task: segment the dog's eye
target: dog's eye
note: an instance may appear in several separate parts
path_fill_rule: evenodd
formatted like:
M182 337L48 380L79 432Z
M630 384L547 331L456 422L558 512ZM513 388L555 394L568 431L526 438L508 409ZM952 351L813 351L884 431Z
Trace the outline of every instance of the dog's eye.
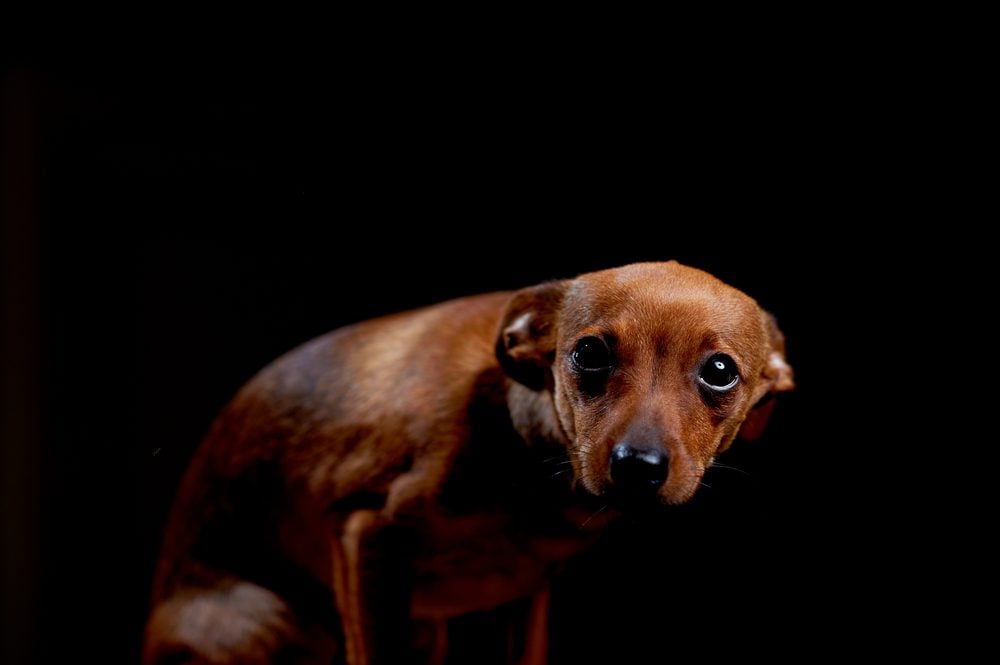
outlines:
M735 361L726 354L715 354L709 358L702 368L699 377L704 384L716 391L726 391L734 387L739 379Z
M612 364L610 351L604 341L597 337L590 336L582 338L578 341L572 354L573 363L580 369L584 371L599 371L608 369Z

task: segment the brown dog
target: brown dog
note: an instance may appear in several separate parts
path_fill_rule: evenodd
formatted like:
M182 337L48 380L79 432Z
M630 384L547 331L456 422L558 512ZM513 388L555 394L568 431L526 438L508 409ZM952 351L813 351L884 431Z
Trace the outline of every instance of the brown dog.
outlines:
M554 565L588 544L610 513L594 511L610 503L683 503L693 495L705 471L741 430L750 439L760 433L772 405L769 396L794 387L780 330L754 300L703 272L673 262L637 264L517 291L467 298L351 326L314 340L276 361L252 380L218 418L183 480L165 535L144 653L145 663L279 663L345 661L350 664L444 662L448 619L530 598L517 657L528 663L544 663L546 649L547 579Z

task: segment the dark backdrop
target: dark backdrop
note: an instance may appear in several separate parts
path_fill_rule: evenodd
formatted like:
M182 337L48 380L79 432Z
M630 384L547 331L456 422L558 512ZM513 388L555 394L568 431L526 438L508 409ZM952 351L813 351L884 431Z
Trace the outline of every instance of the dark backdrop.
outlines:
M634 261L674 258L709 271L754 296L779 317L800 387L780 403L764 441L739 445L724 461L742 471L713 470L695 503L649 523L623 519L600 546L570 566L559 585L553 613L554 663L665 661L674 651L802 656L840 650L876 629L888 590L870 587L848 615L829 619L829 608L853 595L854 570L879 573L882 563L868 543L879 530L877 488L864 473L839 474L845 445L866 437L848 410L861 352L861 276L872 246L864 228L848 225L878 182L878 147L858 157L857 122L831 122L820 91L803 88L795 106L778 104L779 81L736 88L740 110L691 98L674 106L629 83L608 99L585 88L481 76L473 71L440 76L408 70L406 62L374 73L228 64L160 70L123 58L114 62L19 62L7 70L4 86L4 606L5 662L65 662L75 654L113 663L136 661L159 533L179 476L214 414L257 369L292 346L344 323L466 294L521 286Z

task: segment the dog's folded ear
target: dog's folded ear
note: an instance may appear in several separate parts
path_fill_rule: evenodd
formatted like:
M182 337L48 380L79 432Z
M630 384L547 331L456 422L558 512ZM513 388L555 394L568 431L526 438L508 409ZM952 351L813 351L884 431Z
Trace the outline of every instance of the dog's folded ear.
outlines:
M761 377L753 397L754 406L749 411L740 429L741 437L750 441L761 436L769 419L774 406L773 396L779 393L793 390L795 386L792 367L787 362L785 351L785 339L773 315L767 312L762 312L768 335L770 348L767 358L761 371Z
M496 353L501 366L510 377L534 390L542 390L546 385L546 378L554 359L557 330L557 315L561 305L567 282L558 281L545 283L518 291L513 295L502 318L496 344Z

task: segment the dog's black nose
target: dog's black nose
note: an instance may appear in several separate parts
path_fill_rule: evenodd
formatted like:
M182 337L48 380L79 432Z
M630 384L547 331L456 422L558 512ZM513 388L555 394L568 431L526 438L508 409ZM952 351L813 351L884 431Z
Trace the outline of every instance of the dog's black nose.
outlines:
M610 460L610 474L615 486L622 490L629 491L654 491L664 483L668 474L669 458L665 451L654 449L642 449L636 448L626 443L619 443L612 450Z

